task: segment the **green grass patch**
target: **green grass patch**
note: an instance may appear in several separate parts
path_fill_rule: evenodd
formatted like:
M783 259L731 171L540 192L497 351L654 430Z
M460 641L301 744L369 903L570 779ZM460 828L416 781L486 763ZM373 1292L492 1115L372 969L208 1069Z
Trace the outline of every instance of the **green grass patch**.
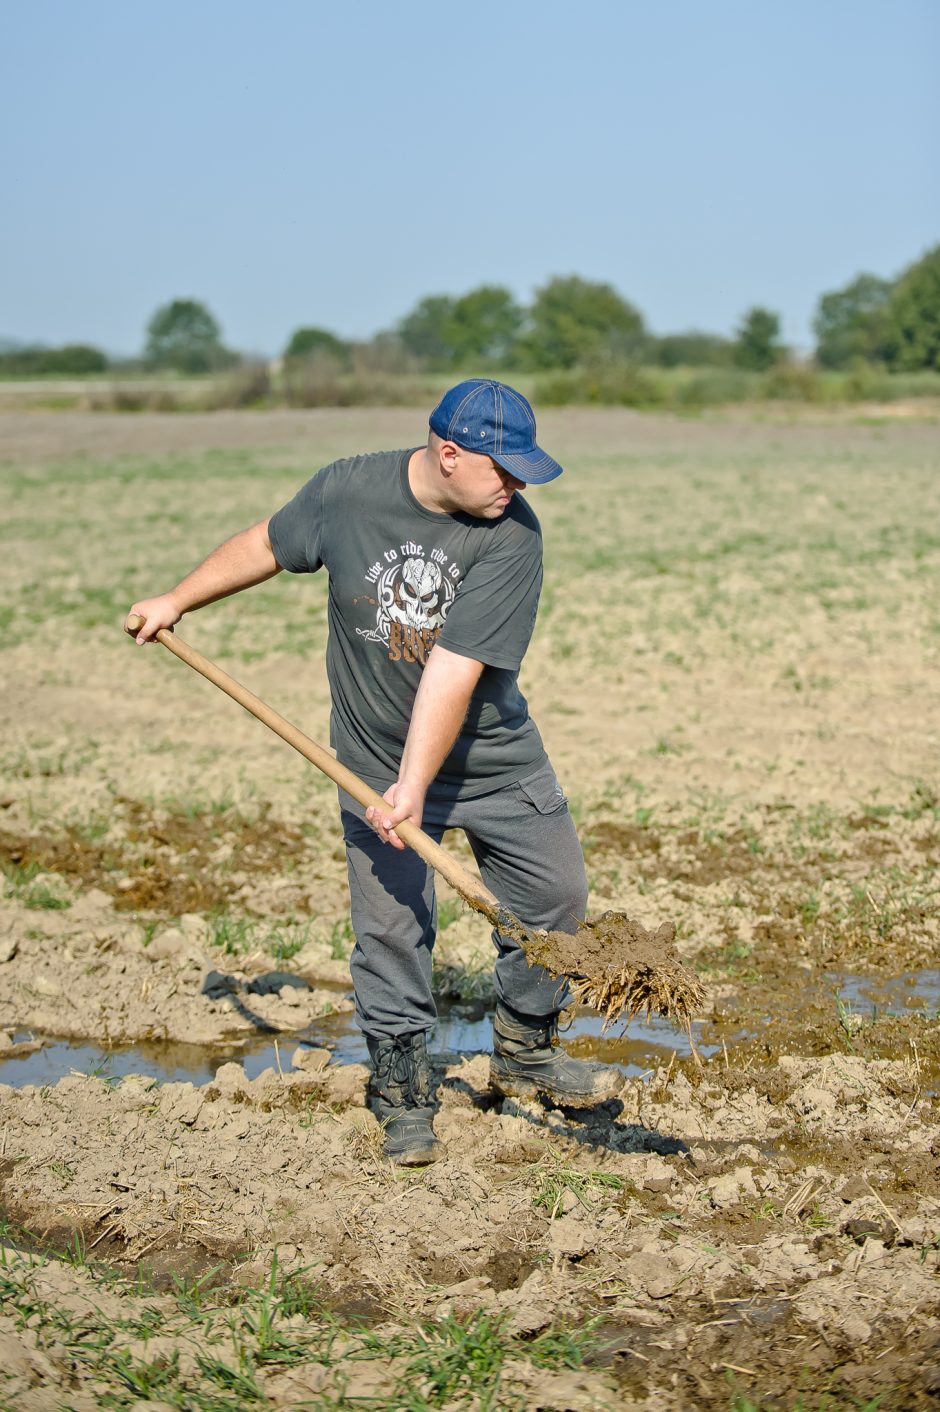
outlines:
M209 942L228 956L241 956L256 950L262 950L282 962L292 960L314 937L314 924L310 922L298 922L291 918L274 922L245 917L234 917L228 914L219 914L209 919L210 929Z
M156 1294L141 1271L136 1283L119 1280L107 1267L86 1264L85 1249L64 1254L75 1270L75 1289L61 1301L41 1277L49 1259L0 1244L0 1301L17 1331L31 1344L38 1331L60 1374L73 1387L93 1387L99 1408L126 1412L141 1400L154 1400L186 1412L233 1412L271 1405L263 1385L263 1374L316 1367L321 1390L310 1405L329 1410L373 1404L414 1412L443 1408L523 1408L512 1388L512 1367L520 1364L543 1369L581 1368L595 1341L594 1321L575 1329L551 1329L529 1339L510 1333L508 1316L477 1312L463 1318L399 1320L393 1328L368 1328L345 1321L329 1309L309 1270L282 1271L275 1256L263 1281L253 1287L229 1282L218 1265L192 1279L175 1278L169 1294ZM357 1397L357 1372L369 1371L371 1395ZM160 1335L160 1351L148 1356L147 1343ZM6 1228L1 1237L22 1239L23 1233ZM376 1375L383 1388L380 1403L374 1397Z
M546 1156L540 1159L535 1171L536 1191L533 1200L533 1207L546 1211L552 1220L557 1216L569 1192L582 1205L589 1208L601 1197L622 1191L626 1185L625 1180L617 1175L596 1170L584 1170L567 1165L557 1149L551 1148Z
M64 895L56 876L43 874L37 864L20 864L2 861L0 867L4 880L4 898L14 898L28 908L40 910L63 910L71 907L71 900Z

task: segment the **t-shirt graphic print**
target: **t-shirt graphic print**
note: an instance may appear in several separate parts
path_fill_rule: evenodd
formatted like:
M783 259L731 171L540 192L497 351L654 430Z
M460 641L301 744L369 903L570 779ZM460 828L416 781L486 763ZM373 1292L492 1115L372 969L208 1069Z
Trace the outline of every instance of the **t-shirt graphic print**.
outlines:
M409 541L399 547L386 548L383 552L384 564L378 560L370 569L367 579L375 582L376 598L367 600L376 605L376 626L372 629L356 629L367 641L381 643L387 647L389 660L424 663L443 627L461 576L457 564L448 565L448 556L439 547L431 550L427 558L422 544Z

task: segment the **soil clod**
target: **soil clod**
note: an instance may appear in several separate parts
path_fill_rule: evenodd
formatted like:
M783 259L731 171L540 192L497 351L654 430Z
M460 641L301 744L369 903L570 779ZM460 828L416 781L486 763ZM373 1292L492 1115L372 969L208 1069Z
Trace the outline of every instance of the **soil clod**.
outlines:
M668 921L652 932L621 912L612 910L580 925L574 935L556 931L531 934L523 944L530 961L538 962L554 975L569 977L574 1000L598 1010L604 1016L604 1030L619 1020L627 1022L640 1013L657 1013L676 1020L688 1029L695 1014L701 1010L705 1000L705 988L680 960L674 946L676 928Z

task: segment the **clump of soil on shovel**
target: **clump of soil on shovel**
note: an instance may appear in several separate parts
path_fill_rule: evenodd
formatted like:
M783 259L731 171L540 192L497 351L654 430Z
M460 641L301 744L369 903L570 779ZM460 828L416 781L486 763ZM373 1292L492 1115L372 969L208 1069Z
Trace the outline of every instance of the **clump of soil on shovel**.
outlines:
M518 938L530 962L538 963L555 976L568 978L575 1001L591 1006L604 1016L604 1029L621 1019L627 1022L640 1012L655 1012L675 1020L690 1030L691 1020L704 1004L705 992L700 982L681 962L674 946L675 928L667 921L651 932L622 912L608 911L597 918L580 924L575 934L553 931L528 931Z

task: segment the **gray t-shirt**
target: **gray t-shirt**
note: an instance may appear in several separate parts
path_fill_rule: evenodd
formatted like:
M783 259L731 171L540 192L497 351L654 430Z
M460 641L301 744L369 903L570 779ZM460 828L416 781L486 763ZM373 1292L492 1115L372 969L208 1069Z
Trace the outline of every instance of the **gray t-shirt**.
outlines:
M533 630L542 580L542 542L538 520L518 492L497 521L431 511L422 506L409 487L408 466L412 450L355 456L321 469L269 522L269 535L278 564L292 573L314 572L325 565L329 575L327 671L332 695L331 740L339 759L380 791L396 780L422 668L434 643L485 664L461 732L429 791L437 798L459 799L483 794L529 774L546 759L543 745L517 684L517 674Z

